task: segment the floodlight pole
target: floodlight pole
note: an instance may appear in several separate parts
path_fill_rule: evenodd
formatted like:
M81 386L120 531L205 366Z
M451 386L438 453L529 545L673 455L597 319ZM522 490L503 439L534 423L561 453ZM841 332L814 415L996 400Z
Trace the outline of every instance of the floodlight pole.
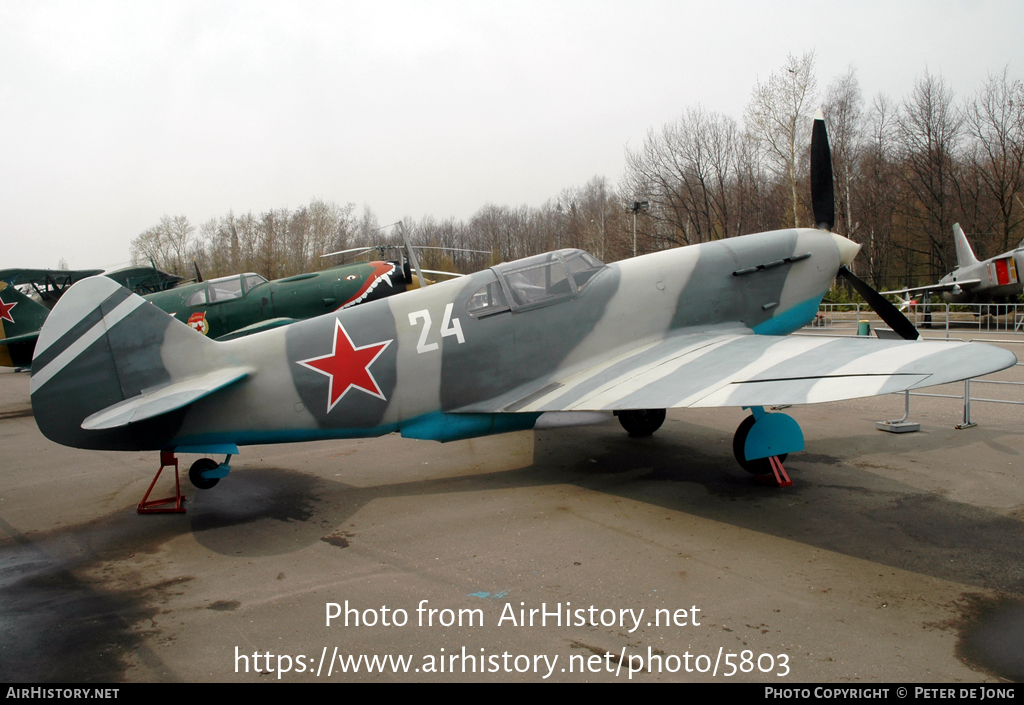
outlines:
M632 212L633 216L633 257L637 257L637 240L636 233L637 213L642 210L645 211L649 210L649 202L645 200L646 201L634 201L632 205L626 207L626 212Z

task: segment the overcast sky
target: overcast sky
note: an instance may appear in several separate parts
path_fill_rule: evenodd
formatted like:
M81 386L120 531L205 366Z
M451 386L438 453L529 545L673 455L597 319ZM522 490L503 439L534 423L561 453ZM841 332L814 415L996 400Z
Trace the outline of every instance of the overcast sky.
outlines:
M314 197L371 208L383 225L405 217L468 218L485 203L538 206L564 189L603 174L615 185L624 171L624 149L641 145L648 129L674 119L690 104L741 118L755 83L781 68L788 54L816 51L819 88L853 64L866 100L881 91L900 101L926 69L945 78L959 97L973 93L989 75L1008 65L1012 78L1024 77L1024 1L831 2L496 2L380 2L115 2L0 1L0 267L55 267L63 257L73 269L127 264L129 241L165 215L186 215L196 226L213 216L306 204Z

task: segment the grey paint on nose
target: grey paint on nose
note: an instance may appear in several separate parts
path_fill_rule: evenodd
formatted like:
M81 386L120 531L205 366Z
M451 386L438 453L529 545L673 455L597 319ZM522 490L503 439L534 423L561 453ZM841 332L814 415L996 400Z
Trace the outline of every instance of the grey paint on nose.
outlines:
M772 238L749 237L729 239L701 245L694 273L681 292L672 324L673 328L710 325L724 321L738 321L751 329L772 317L773 310L750 304L778 304L791 266L785 264L741 275L732 273L775 262L796 255L797 235L796 231L786 231Z

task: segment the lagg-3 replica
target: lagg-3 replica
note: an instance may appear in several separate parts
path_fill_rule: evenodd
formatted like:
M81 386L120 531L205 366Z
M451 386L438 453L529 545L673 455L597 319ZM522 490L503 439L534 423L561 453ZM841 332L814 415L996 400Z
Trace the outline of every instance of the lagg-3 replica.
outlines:
M75 283L53 310L39 334L32 365L31 400L41 432L58 443L85 449L161 451L161 468L177 464L174 453L225 454L224 464L205 457L191 466L190 480L206 488L228 473L228 461L243 445L378 436L396 431L406 438L448 441L535 427L550 411L557 422L567 412L612 411L632 433L649 434L661 424L666 408L738 406L754 410L736 432L737 459L752 472L780 471L779 456L803 449L803 436L795 420L783 413L766 413L762 407L830 401L903 391L989 373L1015 364L1013 353L982 344L786 335L810 322L838 273L851 278L894 330L911 339L918 333L896 309L846 270L860 246L829 231L833 218L831 166L821 113L812 138L812 192L819 229L791 229L761 233L659 252L607 265L579 250L561 250L500 265L460 278L224 343L208 339L108 279L99 276ZM180 494L166 510L182 511Z

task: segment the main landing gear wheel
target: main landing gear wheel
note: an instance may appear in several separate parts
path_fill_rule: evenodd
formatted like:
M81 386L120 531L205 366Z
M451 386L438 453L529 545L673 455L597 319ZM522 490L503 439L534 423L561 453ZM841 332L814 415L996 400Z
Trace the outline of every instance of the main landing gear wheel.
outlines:
M750 431L756 421L755 416L748 416L738 427L733 440L733 450L735 459L742 468L754 475L772 474L771 464L767 457L754 460L747 460L744 451L745 444ZM780 464L787 458L789 454L782 454L778 457Z
M217 462L209 458L201 458L192 464L189 470L189 478L192 484L197 488L202 490L211 489L219 482L219 478L206 479L201 475L205 471L212 470L220 466Z
M666 417L666 409L646 409L644 410L626 410L617 412L617 416L621 425L631 437L645 437L651 435L660 428Z

